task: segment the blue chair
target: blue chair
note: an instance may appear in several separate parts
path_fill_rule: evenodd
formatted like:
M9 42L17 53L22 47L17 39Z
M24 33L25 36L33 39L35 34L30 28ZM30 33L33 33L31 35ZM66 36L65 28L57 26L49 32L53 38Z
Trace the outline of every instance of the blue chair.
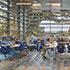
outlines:
M27 43L25 42L23 43L24 49L28 49Z
M24 45L22 44L20 44L19 48L18 46L16 50L19 51L25 50L24 49Z
M65 47L63 46L57 46L57 49L58 53L64 53L65 51Z
M43 49L43 45L41 43L40 45L40 49Z
M34 39L33 44L35 44L34 49L38 50L38 42L39 41L35 40Z
M39 43L38 44L38 50L44 49L43 48L43 44Z
M70 53L70 45L68 45L68 53Z
M19 47L18 48L19 51L23 51L23 50L28 48L27 45L27 43L25 42L21 42Z
M36 44L38 43L37 40L34 40L33 43Z
M12 51L11 50L10 46L6 46L5 48L5 46L1 46L1 50L0 48L2 54L4 54L6 58L6 54L8 54Z

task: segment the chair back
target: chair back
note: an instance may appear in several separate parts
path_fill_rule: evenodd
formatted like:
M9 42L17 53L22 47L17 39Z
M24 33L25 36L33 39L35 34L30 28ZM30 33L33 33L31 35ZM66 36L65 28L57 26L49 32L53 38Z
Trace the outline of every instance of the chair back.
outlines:
M57 46L58 53L64 53L65 51L65 47L63 46Z

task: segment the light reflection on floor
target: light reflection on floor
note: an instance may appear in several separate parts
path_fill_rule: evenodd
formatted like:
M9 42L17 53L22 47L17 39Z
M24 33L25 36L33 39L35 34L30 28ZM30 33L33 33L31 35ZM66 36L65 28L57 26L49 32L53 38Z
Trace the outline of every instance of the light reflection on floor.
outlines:
M7 60L0 62L0 70L70 70L70 65L69 64L70 64L70 60L64 61L64 62L62 60L61 61L54 60L52 56L49 57L47 60L46 59L44 60L42 59L42 56L40 52L34 51L32 52L32 56L31 56L30 60L27 60L26 62L23 62L23 60L27 59L27 57L24 58L23 56L22 58L19 59ZM66 62L68 63L66 64ZM31 54L31 53L30 54ZM49 58L50 58L50 59ZM66 65L65 64L66 64ZM67 65L68 64L68 65Z

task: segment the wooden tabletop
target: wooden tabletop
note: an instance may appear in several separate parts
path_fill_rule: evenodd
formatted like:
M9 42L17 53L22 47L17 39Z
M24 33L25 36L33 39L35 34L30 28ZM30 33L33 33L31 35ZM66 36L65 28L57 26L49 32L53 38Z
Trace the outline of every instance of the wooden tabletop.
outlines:
M20 44L15 44L9 47L14 48L21 46L20 45Z

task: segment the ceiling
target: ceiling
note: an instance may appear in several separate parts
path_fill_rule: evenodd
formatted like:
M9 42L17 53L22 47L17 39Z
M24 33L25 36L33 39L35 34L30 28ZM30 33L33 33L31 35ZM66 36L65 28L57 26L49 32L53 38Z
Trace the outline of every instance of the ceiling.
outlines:
M51 3L49 2L56 3L61 3L62 4L62 8L65 9L66 9L70 10L70 0L40 0L38 1L42 3L44 9L48 8L49 7L45 4L47 3Z
M62 0L63 3L62 4L64 9L69 9L70 11L70 0Z
M70 7L70 0L14 0L17 2L30 2L37 1L37 2L42 4L43 9L46 9L50 7L45 4L47 3L52 3L50 2L55 3L62 3L62 8L64 9L68 9L69 11Z

